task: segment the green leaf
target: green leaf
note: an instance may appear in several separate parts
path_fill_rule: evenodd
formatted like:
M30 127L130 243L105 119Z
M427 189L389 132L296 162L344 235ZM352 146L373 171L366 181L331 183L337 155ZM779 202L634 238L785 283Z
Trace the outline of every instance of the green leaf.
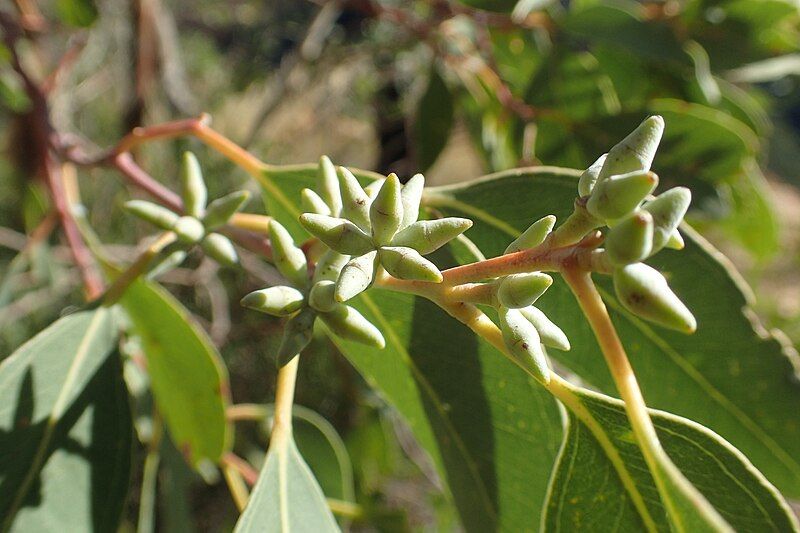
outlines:
M89 27L95 22L99 15L97 7L94 0L57 0L56 5L56 10L60 19L65 23L72 26L81 27Z
M758 324L749 308L752 301L748 291L726 259L686 227L686 248L681 251L663 250L649 262L667 275L670 285L698 319L698 331L693 335L685 335L646 324L624 311L614 298L609 278L598 277L604 297L631 360L649 405L686 417L708 427L736 446L787 496L800 496L800 427L795 416L800 410L800 388L793 384L794 366L784 346ZM548 214L555 214L562 222L570 212L577 188L577 171L541 167L500 173L466 185L428 189L423 202L450 216L467 216L476 223L467 235L489 256L498 254L534 220ZM559 279L537 304L567 334L574 348L569 352L550 351L551 355L601 391L615 395L614 385L590 329L564 283Z
M603 435L599 438L591 424L584 423L571 413L567 416L567 432L551 482L543 523L545 531L574 531L590 529L596 531L639 531L652 519L659 530L668 531L665 510L658 499L656 486L637 445L621 401L576 387L571 389L577 402ZM792 531L798 528L797 521L777 491L738 450L713 432L689 420L661 411L649 410L664 449L677 466L736 531ZM696 526L689 531L698 531Z
M132 421L119 358L115 352L117 332L110 309L100 308L75 313L60 319L22 346L0 364L0 504L1 529L16 531L113 531L117 528L129 485L132 438Z
M138 280L126 291L120 302L133 323L133 332L141 338L154 397L174 443L191 465L198 467L202 461L218 462L223 453L230 448L231 428L224 414L229 402L229 389L227 373L220 356L205 332L196 324L188 311L171 295L159 285Z
M454 110L453 99L447 86L434 65L430 70L428 85L417 106L414 122L413 132L414 152L421 172L431 167L448 142L454 118Z
M510 13L514 8L518 1L519 0L458 0L458 2L467 6L488 11Z
M237 533L252 532L270 532L310 531L322 533L340 531L329 509L324 495L312 473L300 454L291 435L286 435L280 438L273 438L263 467L244 511L233 530Z

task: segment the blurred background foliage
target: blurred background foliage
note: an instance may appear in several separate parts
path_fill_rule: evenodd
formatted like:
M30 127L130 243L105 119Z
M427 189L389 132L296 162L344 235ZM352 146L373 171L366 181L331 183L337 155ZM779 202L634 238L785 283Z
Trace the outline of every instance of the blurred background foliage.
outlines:
M648 114L663 114L668 129L654 166L664 188L684 184L695 193L691 222L736 262L758 294L758 311L768 325L783 328L796 345L800 340L800 58L800 13L797 3L789 0L669 1L425 0L296 0L204 2L193 0L3 0L2 16L23 20L25 36L22 58L29 71L50 82L50 117L57 131L107 148L134 127L210 112L216 128L270 163L310 162L327 153L337 163L408 176L420 170L435 184L466 180L491 172L529 164L585 168ZM353 527L391 531L457 524L430 463L396 415L377 398L331 344L320 337L302 369L297 402L312 409L297 427L299 445L327 494L359 504L351 511ZM31 103L11 65L8 49L0 47L0 128L3 148L0 166L0 354L6 354L54 319L65 306L80 300L80 282L64 244L50 234L54 224L47 192L34 164L37 147L31 136ZM239 309L237 296L255 288L255 281L195 259L162 280L199 318L221 350L230 371L236 402L269 403L275 374L268 355L275 349L277 324ZM223 482L204 483L184 466L179 454L164 441L159 512L164 531L228 529L237 515ZM129 259L146 230L120 215L120 206L131 194L112 170L63 168L75 174L90 221L118 259ZM191 139L145 145L136 154L139 164L174 188L178 153L191 146L203 161L212 195L243 185L246 175ZM237 425L237 453L259 467L267 440L268 429L256 424ZM148 439L147 398L139 398L139 434ZM127 527L135 523L139 495L131 490ZM40 235L25 258L17 255L35 231ZM132 366L126 373L133 391L139 377Z

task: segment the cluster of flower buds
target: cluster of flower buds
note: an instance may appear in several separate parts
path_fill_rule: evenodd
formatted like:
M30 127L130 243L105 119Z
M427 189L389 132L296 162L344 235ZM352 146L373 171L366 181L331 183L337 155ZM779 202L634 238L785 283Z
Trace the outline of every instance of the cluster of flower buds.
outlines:
M641 262L665 247L683 249L683 240L678 229L691 201L690 191L683 187L673 188L654 198L649 196L658 184L658 178L650 169L664 129L664 120L659 116L651 116L623 140L583 172L579 181L579 195L588 196L585 209L608 229L605 240L605 249L609 260L614 266L613 278L616 292L621 302L628 310L641 317L666 327L692 333L696 328L696 322L690 311L670 289L664 277L658 271Z
M186 251L198 243L207 255L224 265L231 266L238 263L238 256L232 243L227 237L214 231L228 222L232 216L242 208L249 197L248 191L236 191L207 204L207 190L198 161L192 153L186 152L183 158L181 170L184 210L183 216L162 206L142 200L133 200L126 203L125 208L134 215L166 231L174 232L178 241L168 248L170 252L153 268L163 271L166 266L173 267L181 263L186 256Z
M395 278L440 283L443 275L434 264L423 256L436 250L471 227L472 223L469 219L451 217L418 221L424 178L421 174L414 175L403 187L395 174L374 182L365 189L348 169L340 167L338 173L327 158L323 158L320 167L324 183L321 189L328 197L327 201L309 190L303 192L304 203L310 209L299 218L303 227L325 244L337 258L344 257L348 258L336 280L333 292L336 302L347 301L371 286L380 268Z

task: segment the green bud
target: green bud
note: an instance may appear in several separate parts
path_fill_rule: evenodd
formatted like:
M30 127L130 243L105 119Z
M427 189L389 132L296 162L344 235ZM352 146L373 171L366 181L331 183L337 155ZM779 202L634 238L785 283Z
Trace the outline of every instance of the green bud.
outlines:
M381 188L385 180L386 179L376 179L364 187L364 189L372 202L377 195Z
M278 271L294 285L298 287L302 287L306 285L308 276L306 257L302 250L296 246L289 232L278 222L273 218L269 224L269 234L273 251L273 262Z
M179 266L184 261L187 256L186 250L178 249L166 255L160 260L150 266L147 275L146 274L147 279L155 279L169 271Z
M335 282L330 280L324 280L318 282L313 285L309 293L309 305L318 311L323 312L330 312L337 304L334 296L335 290Z
M539 334L541 343L546 346L568 352L571 348L570 342L564 332L555 324L540 310L534 306L530 306L519 310L522 315L534 326Z
M200 244L206 254L222 265L227 266L234 266L238 264L239 260L238 255L232 242L225 236L218 233L209 233L203 239Z
M654 225L653 254L665 246L685 215L691 202L691 191L684 187L675 187L661 194L651 201L647 203L642 207L653 215Z
M666 243L665 242L665 247L676 250L681 250L685 247L685 243L683 238L678 229L676 228L670 235Z
M401 197L401 184L396 174L391 173L384 181L370 207L370 225L374 242L379 245L388 244L401 225L403 217L403 207Z
M392 246L399 246L413 248L423 255L429 254L461 234L472 226L472 221L464 218L448 217L439 219L418 221L407 226L394 236L391 242Z
M314 273L313 280L314 283L325 280L335 281L339 276L342 269L349 260L349 256L341 254L333 250L327 250L320 258L317 262Z
M379 249L379 256L381 264L389 274L399 279L426 281L439 283L443 280L442 275L438 268L431 262L420 255L416 250L406 247L383 247Z
M179 218L179 215L164 207L144 200L130 200L123 205L125 209L132 214L164 230L171 230Z
M285 326L283 338L277 354L278 367L282 367L290 361L304 349L311 342L313 335L313 326L317 313L310 308L306 307L287 321Z
M342 302L348 300L367 289L373 282L377 265L377 251L373 250L365 254L350 259L342 269L337 281L335 291L335 301Z
M331 312L320 313L320 317L334 334L344 339L357 342L381 349L385 347L385 341L380 331L357 310L347 305L337 304Z
M250 196L249 191L242 190L233 192L211 202L208 206L202 219L202 221L207 230L212 230L227 223L233 215L241 209Z
M403 187L401 194L403 207L403 220L400 228L404 228L417 221L419 216L419 210L426 178L421 174L415 174Z
M339 167L339 180L342 202L342 209L341 213L342 217L349 220L365 231L369 231L370 226L369 217L370 198L364 190L355 176L346 167Z
M372 239L355 224L348 220L311 213L304 213L299 220L305 229L318 238L330 248L345 255L361 255L375 248Z
M696 329L696 320L690 311L672 291L669 287L665 278L656 270L642 263L635 263L615 270L613 276L616 293L620 301L628 310L636 315L666 327L687 333L693 333Z
M332 216L339 216L342 208L342 201L338 178L335 166L327 156L322 156L320 159L318 173L318 189L325 204L330 208Z
M589 196L594 188L601 170L604 164L608 154L603 154L589 167L582 173L579 179L578 190L580 196Z
M546 357L537 330L525 317L519 310L500 308L499 313L500 327L505 345L511 355L517 363L540 383L547 384L550 380L550 373Z
M267 288L254 291L246 295L240 302L242 306L275 316L287 316L293 314L304 306L305 298L303 294L297 289L287 286L274 286Z
M651 254L653 243L654 224L652 215L644 210L637 210L610 229L605 240L605 248L609 258L613 264L620 266L638 262L646 258Z
M526 249L533 248L541 244L552 230L557 218L553 215L548 215L535 222L507 247L504 253L508 253L517 252Z
M546 274L539 272L533 272L508 275L500 280L497 292L498 301L502 306L514 309L526 307L532 304L549 288L553 281L552 277Z
M327 216L331 216L331 210L321 197L311 189L305 188L301 192L301 206L304 212L319 214Z
M184 210L186 214L199 219L203 214L205 210L207 199L207 190L204 182L200 165L196 157L193 153L186 151L183 155L183 159L181 167L181 177L183 192Z
M658 178L653 172L636 171L627 174L611 176L597 184L586 205L588 212L598 218L606 221L618 219L627 215L637 208L642 201L654 190L658 183Z
M197 219L191 216L183 216L178 218L172 227L172 230L177 236L180 241L187 244L194 244L201 240L204 236L205 230L201 222Z
M664 119L658 115L648 117L629 135L609 151L598 177L598 184L608 177L637 171L649 171L664 130Z

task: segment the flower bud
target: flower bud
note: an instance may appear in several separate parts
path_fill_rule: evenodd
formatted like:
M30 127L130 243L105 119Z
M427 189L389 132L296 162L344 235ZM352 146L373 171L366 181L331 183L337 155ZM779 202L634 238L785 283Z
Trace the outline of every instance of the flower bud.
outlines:
M335 166L327 156L321 156L318 169L318 189L323 200L331 211L330 215L337 216L341 215L342 201L338 178Z
M390 174L383 182L370 207L370 225L374 242L379 245L388 244L401 225L403 217L403 207L401 197L401 185L396 174Z
M183 155L183 159L181 167L181 177L183 193L184 210L186 214L199 219L203 214L206 206L207 198L207 190L204 182L200 165L196 157L193 153L186 151Z
M416 250L406 247L381 247L379 251L380 262L387 272L394 277L400 279L426 281L439 283L443 280L442 275L438 268L431 262L420 255Z
M594 188L601 170L608 154L603 154L589 167L583 172L579 178L578 190L580 196L589 196Z
M610 150L599 174L597 182L599 184L606 178L613 175L618 175L638 171L649 171L664 130L664 119L658 115L648 117L631 133L624 139Z
M402 229L391 241L391 245L413 248L423 255L433 252L471 227L473 221L463 218L447 217L440 219L417 221Z
M324 280L318 282L313 285L309 293L308 301L310 306L320 312L330 312L337 304L337 303L334 297L335 289L335 282L330 280Z
M342 269L340 274L336 282L335 292L334 296L336 301L341 302L348 300L367 289L373 282L377 265L377 251L373 250L365 254L350 259Z
M652 253L654 225L652 214L644 210L637 210L610 229L605 240L605 247L608 257L613 264L620 266L638 262L648 257Z
M238 264L239 260L238 255L232 242L225 236L218 233L209 233L203 239L200 244L205 253L222 265L227 266L234 266Z
M205 230L201 222L197 219L191 216L181 216L173 225L172 230L177 236L180 241L187 244L194 244L201 240L205 232Z
M531 306L520 309L520 313L534 326L539 334L541 343L546 346L568 352L571 348L570 342L564 332L555 324L540 310L534 306Z
M376 179L364 187L364 189L371 201L373 201L377 195L381 188L385 180L386 179Z
M124 203L124 208L132 214L164 230L170 230L179 218L179 215L164 207L144 200L132 200Z
M403 187L401 194L403 207L403 219L401 228L407 227L418 220L419 210L426 178L421 174L415 174Z
M642 207L653 215L654 225L653 253L664 247L677 228L686 213L691 202L691 191L684 187L675 187L661 194L651 201L647 203Z
M511 253L535 247L541 244L552 230L556 221L556 217L552 215L548 215L535 222L507 247L504 253Z
M349 260L349 256L341 254L333 250L328 250L321 256L316 265L313 278L314 283L324 280L336 281L343 267Z
M677 228L670 234L670 235L667 241L664 246L671 249L677 250L681 250L685 247L685 243L683 238L681 234Z
M187 256L186 250L178 249L168 254L160 260L151 265L146 276L149 279L155 279L164 274L177 267L184 261Z
M239 211L250 196L249 191L242 190L233 192L211 202L208 206L202 219L202 221L207 230L212 230L227 223L234 214Z
M331 210L321 197L311 189L305 188L301 192L301 206L304 212L319 214L327 216L331 216Z
M354 308L343 304L338 304L329 312L320 313L320 318L334 334L344 339L357 342L381 349L385 347L385 341L381 332L358 311Z
M510 354L519 365L538 381L544 384L548 383L550 379L550 373L545 354L541 344L539 335L536 329L523 315L519 310L500 308L499 313L500 327L505 345Z
M275 316L287 316L294 313L303 307L305 300L304 295L297 289L287 286L275 286L251 292L241 299L240 304L245 307Z
M613 276L614 284L617 296L625 308L636 315L666 327L687 333L693 333L696 329L696 321L693 315L669 287L665 278L656 270L642 263L635 263L615 270Z
M370 198L351 171L344 167L339 167L339 180L342 202L342 209L341 214L342 218L348 219L364 231L369 231L370 226L369 215Z
M533 272L508 275L500 280L497 292L497 297L500 304L505 307L515 309L526 307L532 304L549 288L553 281L552 277L546 274L539 272Z
M292 284L297 287L302 287L306 285L308 274L306 257L302 250L296 246L289 232L278 222L273 218L269 224L269 234L273 251L273 261L275 266L282 275Z
M658 183L658 177L652 172L637 171L626 174L612 176L602 181L598 182L587 203L586 207L590 214L600 219L608 221L622 218L635 210L648 194L654 190Z
M332 249L346 255L361 255L375 248L370 236L365 233L355 224L348 220L305 212L299 219L302 226Z
M285 326L283 338L277 354L278 367L282 367L290 361L297 355L311 342L313 335L313 327L316 316L316 312L310 308L306 307L287 321Z

